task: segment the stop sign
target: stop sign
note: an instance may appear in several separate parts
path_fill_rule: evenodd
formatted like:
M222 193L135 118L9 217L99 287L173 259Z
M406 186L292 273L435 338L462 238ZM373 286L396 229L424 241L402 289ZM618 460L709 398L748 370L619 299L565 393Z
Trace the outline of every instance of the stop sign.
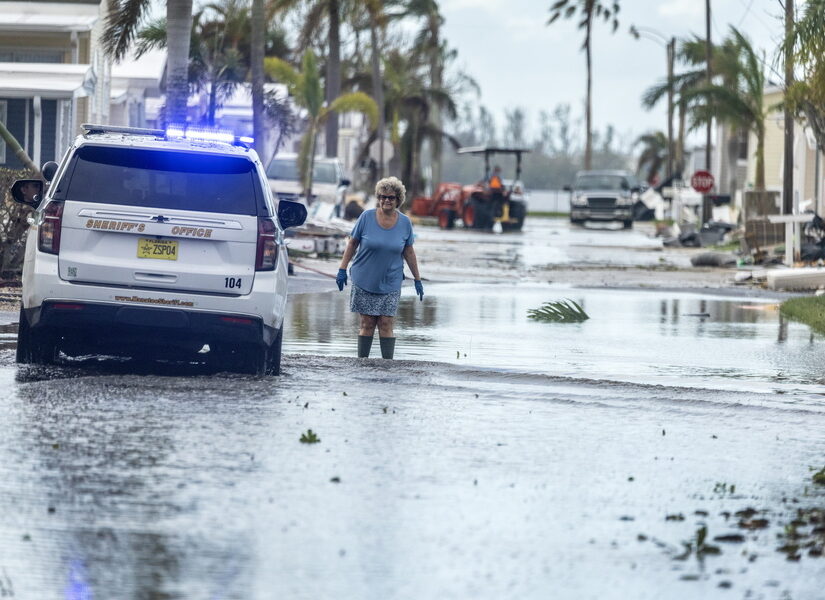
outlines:
M714 185L714 177L710 172L703 170L698 170L691 176L691 186L699 193L705 194L711 191Z

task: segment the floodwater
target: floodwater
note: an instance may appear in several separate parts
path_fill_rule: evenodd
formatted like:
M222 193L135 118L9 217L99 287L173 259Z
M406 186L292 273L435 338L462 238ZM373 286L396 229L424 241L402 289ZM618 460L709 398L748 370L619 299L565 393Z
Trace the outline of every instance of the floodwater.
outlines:
M825 559L815 553L825 540L809 516L825 505L825 487L812 484L812 470L822 469L825 443L825 340L804 326L780 319L773 301L731 296L657 291L582 289L545 283L427 283L424 303L405 287L396 324L397 360L355 359L356 318L348 311L348 292L291 295L281 378L207 373L199 366L137 365L96 358L47 368L14 365L15 315L8 315L0 335L0 597L30 600L363 598L368 599L721 599L820 600L825 579ZM559 262L572 254L628 262L658 260L639 232L565 231L558 222L538 222L519 237L483 237L482 256L540 265L561 247ZM592 318L577 325L528 321L527 310L566 297L580 303ZM439 247L473 235L459 231L423 233ZM696 552L701 530L719 553ZM622 256L619 246L636 247L636 257ZM555 228L559 242L542 247ZM311 429L318 443L301 443ZM792 542L799 551L777 551Z
M825 339L812 334L809 327L780 318L777 301L681 292L582 289L542 284L454 284L427 284L425 302L421 302L405 287L396 322L396 358L445 362L517 372L538 373L563 379L620 381L681 387L813 396L817 402L825 398ZM355 353L358 318L348 310L349 290L327 294L297 295L290 302L289 319L293 326L284 350L288 352L350 356ZM572 299L581 305L591 318L575 324L543 323L528 320L527 311L549 301ZM374 353L380 357L376 340Z

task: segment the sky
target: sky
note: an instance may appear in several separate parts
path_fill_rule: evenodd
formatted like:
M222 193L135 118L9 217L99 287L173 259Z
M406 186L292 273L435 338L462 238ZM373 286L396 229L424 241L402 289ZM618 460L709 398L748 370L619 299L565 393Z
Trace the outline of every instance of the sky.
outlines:
M547 27L552 0L439 0L444 19L443 36L458 52L457 64L474 77L481 87L481 103L491 109L501 127L504 111L519 106L527 109L529 129L537 129L539 110L551 110L560 103L569 103L578 116L583 115L586 79L585 57L581 47L583 37L575 19L560 20ZM593 120L598 130L611 123L620 134L633 139L644 132L657 129L666 131L666 103L649 112L642 108L640 99L644 90L666 76L667 63L664 43L645 38L636 40L627 31L631 24L656 30L665 37L687 37L693 34L705 37L705 2L701 0L621 0L618 30L612 35L610 25L598 22L593 39ZM712 0L712 41L722 41L732 24L750 38L755 47L765 49L767 62L773 64L775 43L783 34L782 6L778 0ZM769 73L769 78L778 81L780 77Z

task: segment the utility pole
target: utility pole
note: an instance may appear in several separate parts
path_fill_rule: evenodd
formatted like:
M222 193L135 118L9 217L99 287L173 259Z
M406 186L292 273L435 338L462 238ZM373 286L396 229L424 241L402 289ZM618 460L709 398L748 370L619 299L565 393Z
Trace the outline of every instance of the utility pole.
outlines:
M706 0L706 64L707 86L712 85L712 64L711 19L711 0ZM708 114L709 118L706 127L706 167L708 171L712 173L711 163L712 125L712 115ZM702 215L702 224L709 221L712 213L710 199L707 194L703 196Z
M668 123L667 130L668 144L667 155L668 159L667 166L667 178L673 177L673 153L674 149L673 136L673 114L674 110L673 93L673 76L675 48L675 37L672 36L667 46L667 62L668 98L667 113Z
M784 158L783 181L783 214L791 214L793 210L793 185L794 163L793 157L794 151L794 124L793 115L786 104L784 111ZM793 43L792 39L794 19L794 0L785 0L785 45L784 60L785 94L793 82Z

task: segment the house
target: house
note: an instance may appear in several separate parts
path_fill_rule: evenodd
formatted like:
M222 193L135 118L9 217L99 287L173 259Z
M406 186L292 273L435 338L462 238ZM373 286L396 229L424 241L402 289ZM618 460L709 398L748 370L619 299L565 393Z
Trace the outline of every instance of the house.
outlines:
M107 0L19 1L0 0L0 119L36 164L40 165L49 160L59 160L83 123L89 122L141 126L145 124L144 109L146 98L158 94L159 72L143 72L139 69L114 66L104 53L100 42L107 11ZM21 164L0 139L0 167L21 168Z
M804 124L794 121L794 141L793 204L796 212L808 207L823 215L825 204L823 196L822 153L817 151L812 134ZM781 201L784 177L784 115L782 110L774 108L770 113L766 123L765 144L765 190L778 192ZM748 141L748 153L747 172L744 184L739 186L744 189L753 189L756 162L753 150L756 148L756 136L751 132ZM764 90L764 104L768 107L775 107L783 100L783 88L778 86L771 86Z

